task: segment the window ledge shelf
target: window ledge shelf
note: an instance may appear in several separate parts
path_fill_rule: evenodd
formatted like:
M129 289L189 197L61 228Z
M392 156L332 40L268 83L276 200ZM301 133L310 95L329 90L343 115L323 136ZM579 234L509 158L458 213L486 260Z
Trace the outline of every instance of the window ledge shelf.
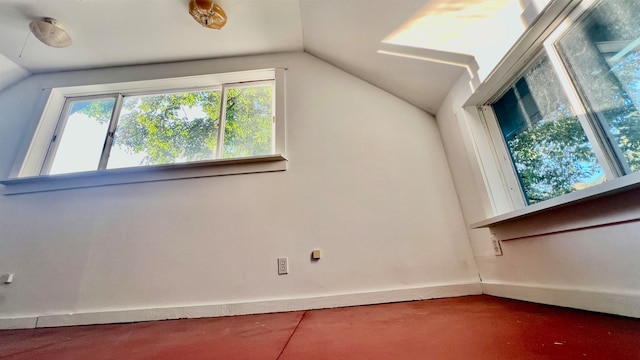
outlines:
M287 159L282 155L273 155L228 159L222 159L209 161L128 168L93 171L68 174L13 178L0 180L0 184L4 185L4 195L10 195L41 192L90 187L124 184L195 178L268 172L285 171L287 166Z
M640 173L634 173L599 184L588 188L541 202L510 212L489 218L485 220L473 223L468 226L472 229L487 228L519 220L577 204L583 204L598 199L602 199L636 189L640 189Z

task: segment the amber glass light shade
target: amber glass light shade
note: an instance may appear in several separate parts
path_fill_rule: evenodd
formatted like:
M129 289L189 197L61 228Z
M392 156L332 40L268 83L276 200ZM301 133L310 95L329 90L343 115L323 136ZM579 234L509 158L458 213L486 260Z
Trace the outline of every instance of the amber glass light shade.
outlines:
M198 23L205 27L212 29L220 29L227 23L227 16L223 9L212 0L191 0L189 6L189 12Z

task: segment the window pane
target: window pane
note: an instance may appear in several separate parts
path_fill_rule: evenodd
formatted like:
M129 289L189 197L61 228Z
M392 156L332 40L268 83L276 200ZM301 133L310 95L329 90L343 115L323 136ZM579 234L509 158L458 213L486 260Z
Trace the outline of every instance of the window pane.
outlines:
M210 160L215 158L220 110L220 91L215 90L142 96L131 96L124 99L108 163L107 168L116 168Z
M580 94L594 116L599 122L599 128L611 149L624 173L640 171L640 29L638 17L640 13L640 0L605 0L593 9L555 44Z
M223 153L223 158L229 158L264 155L273 153L273 83L268 83L262 85L227 89L227 103Z
M548 59L544 56L534 64L493 106L497 118L511 156L528 205L600 183L605 179L603 170L599 165L591 146L576 116L570 106Z
M115 102L115 98L80 100L72 102L66 115L66 122L63 130L57 137L58 144L49 174L56 174L76 172L97 170L101 156Z

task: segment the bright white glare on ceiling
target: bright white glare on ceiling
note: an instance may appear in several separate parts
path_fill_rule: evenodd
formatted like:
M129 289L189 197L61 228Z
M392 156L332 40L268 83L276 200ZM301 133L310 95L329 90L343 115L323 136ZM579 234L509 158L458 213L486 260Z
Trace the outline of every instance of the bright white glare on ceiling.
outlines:
M516 41L525 30L525 26L520 17L523 11L520 1L516 0L432 0L422 9L382 41L385 43L436 50L474 56L481 69L487 72L496 65L500 58Z

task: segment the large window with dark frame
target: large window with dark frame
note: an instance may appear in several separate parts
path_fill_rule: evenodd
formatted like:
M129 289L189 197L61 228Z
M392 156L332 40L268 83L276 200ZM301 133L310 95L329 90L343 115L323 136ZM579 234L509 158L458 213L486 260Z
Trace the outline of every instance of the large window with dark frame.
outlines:
M241 158L275 154L275 108L274 79L250 82L230 83L210 88L150 92L144 93L117 93L67 98L47 152L40 174L48 175L120 168L206 161L218 159Z
M512 172L521 186L521 194L526 204L533 204L601 183L611 179L640 171L640 28L637 20L640 15L640 2L636 0L602 0L568 20L546 40L539 56L532 61L515 81L490 104L502 135L502 145L511 158Z

